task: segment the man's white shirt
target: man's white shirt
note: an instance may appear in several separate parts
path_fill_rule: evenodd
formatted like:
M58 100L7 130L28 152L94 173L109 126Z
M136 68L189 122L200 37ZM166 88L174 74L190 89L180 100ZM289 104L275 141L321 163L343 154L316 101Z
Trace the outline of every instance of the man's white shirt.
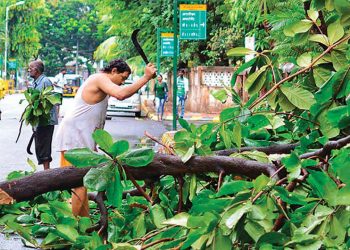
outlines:
M54 79L56 85L57 84L59 87L54 86L54 92L63 94L63 88L66 83L67 85L67 81L65 77L62 73L60 73L56 75Z

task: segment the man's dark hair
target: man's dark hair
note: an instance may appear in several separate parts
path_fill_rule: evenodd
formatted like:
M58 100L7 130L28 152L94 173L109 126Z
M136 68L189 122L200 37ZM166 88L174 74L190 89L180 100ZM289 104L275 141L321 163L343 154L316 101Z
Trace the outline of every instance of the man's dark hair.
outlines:
M101 71L105 73L110 73L114 67L115 68L116 68L118 72L118 73L129 72L127 73L131 74L131 70L127 63L124 61L120 59L116 59L111 61L110 61L108 65L101 70Z
M66 68L62 68L61 67L60 72L67 71L67 69Z

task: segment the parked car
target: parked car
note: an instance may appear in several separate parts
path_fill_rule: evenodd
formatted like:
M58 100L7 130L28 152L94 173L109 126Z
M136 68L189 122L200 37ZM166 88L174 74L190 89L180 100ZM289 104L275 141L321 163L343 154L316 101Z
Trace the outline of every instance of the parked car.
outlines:
M119 100L114 97L110 97L108 101L107 115L107 119L109 119L113 116L115 116L121 113L121 112L134 113L136 117L140 117L141 115L141 98L140 91L130 97L126 99L122 100ZM129 79L125 81L124 85L132 84L134 82L133 81Z

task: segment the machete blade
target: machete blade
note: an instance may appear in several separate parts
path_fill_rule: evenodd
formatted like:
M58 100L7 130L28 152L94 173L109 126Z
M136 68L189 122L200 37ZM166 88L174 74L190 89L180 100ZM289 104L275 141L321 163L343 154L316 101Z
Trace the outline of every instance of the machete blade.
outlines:
M146 65L150 62L149 61L142 48L139 43L137 39L137 35L140 30L141 29L137 29L135 30L134 30L131 36L131 39L137 51L142 58Z

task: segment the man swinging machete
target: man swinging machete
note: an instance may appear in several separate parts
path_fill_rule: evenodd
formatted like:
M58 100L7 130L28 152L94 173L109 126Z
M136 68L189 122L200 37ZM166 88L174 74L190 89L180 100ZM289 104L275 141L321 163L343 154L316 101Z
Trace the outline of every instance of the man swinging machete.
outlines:
M59 126L57 131L56 138L58 149L61 153L61 167L67 167L71 165L64 155L65 151L77 148L89 148L96 151L96 144L92 137L93 132L97 129L102 129L104 126L106 115L108 100L109 96L113 96L119 100L123 100L131 96L136 92L150 80L155 77L156 69L154 65L147 60L147 64L144 70L144 75L132 84L125 86L121 86L132 72L126 62L120 59L116 59L109 62L109 64L98 73L91 75L82 85L74 98L74 103L66 113ZM88 217L89 215L88 199L86 189L82 187L74 189L72 197L72 206L73 214L76 215ZM138 43L136 37L133 36L133 42Z

